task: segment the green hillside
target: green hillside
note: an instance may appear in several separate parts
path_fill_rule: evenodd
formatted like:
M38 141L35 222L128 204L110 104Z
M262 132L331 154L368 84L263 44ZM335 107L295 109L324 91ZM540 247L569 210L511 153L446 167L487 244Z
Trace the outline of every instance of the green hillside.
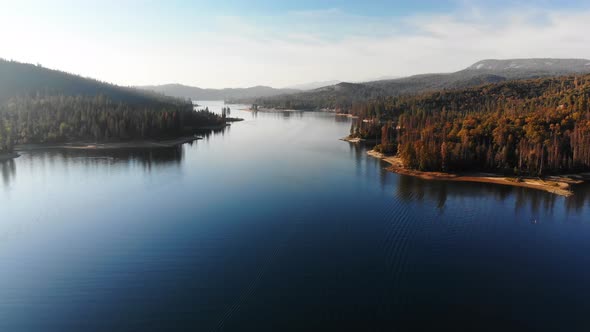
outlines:
M16 144L27 143L36 143L86 141L103 141L168 138L190 134L199 127L225 124L225 120L219 116L207 111L195 112L190 101L115 85L33 65L10 61L0 60L0 152L11 151Z

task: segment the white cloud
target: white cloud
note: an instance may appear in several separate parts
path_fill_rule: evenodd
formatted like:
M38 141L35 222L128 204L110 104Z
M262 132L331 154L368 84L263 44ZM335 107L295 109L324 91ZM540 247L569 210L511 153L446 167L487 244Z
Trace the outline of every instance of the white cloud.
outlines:
M479 60L489 58L551 57L590 58L590 11L576 11L572 10L552 11L525 7L509 8L501 12L488 12L470 4L460 11L443 15L420 15L399 18L391 17L374 18L349 14L336 9L324 11L294 12L278 17L260 17L252 19L228 16L219 17L211 24L172 35L158 34L151 36L149 30L133 39L128 33L119 38L107 38L100 35L101 27L88 31L72 31L32 24L26 29L15 31L6 23L0 23L0 56L34 62L122 84L147 84L175 82L207 87L248 86L259 84L285 86L303 82L337 79L342 80L358 80L386 75L401 76L429 72L447 72L461 69Z
M212 36L213 52L223 50L227 44L238 45L244 62L256 64L260 70L255 76L260 82L280 86L299 82L330 79L361 80L366 77L386 75L408 75L429 72L445 72L459 70L481 59L495 58L550 57L579 57L590 58L590 36L586 33L590 28L590 12L556 12L533 10L506 11L485 17L478 11L471 10L449 15L414 16L388 22L384 19L375 20L370 18L345 16L333 20L341 19L342 23L356 28L358 32L337 38L327 37L320 38L315 34L292 32L283 36L276 36L276 32L264 34L272 37L265 40L234 35L232 30L220 35ZM366 34L366 26L379 26L392 33L372 36ZM236 72L244 72L242 68L235 68Z

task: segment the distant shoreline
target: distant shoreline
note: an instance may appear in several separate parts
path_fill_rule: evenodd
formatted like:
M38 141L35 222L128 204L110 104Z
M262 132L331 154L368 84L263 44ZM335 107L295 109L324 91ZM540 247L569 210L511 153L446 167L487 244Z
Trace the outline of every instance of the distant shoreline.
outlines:
M268 108L260 107L256 109L248 108L241 109L239 110L250 112L276 113L277 112L302 112L302 110L291 109L273 108Z
M141 140L118 142L105 142L101 143L91 142L79 142L57 143L24 144L15 146L15 150L22 151L26 151L52 149L92 150L100 150L146 148L168 148L202 139L202 137L192 136L187 136L168 140Z
M590 178L590 174L570 175L551 176L544 179L528 177L518 177L508 176L486 173L468 173L462 174L456 173L434 172L427 172L410 169L404 166L401 158L394 156L386 156L378 152L372 150L367 152L368 155L382 160L390 164L387 170L396 173L416 177L427 180L488 183L528 188L545 191L551 193L566 197L574 195L570 185L583 183L586 179Z
M376 139L365 139L356 137L354 138L349 137L351 136L347 136L340 139L340 140L352 143L376 143L379 141Z
M159 140L143 139L127 141L101 142L94 142L82 141L54 143L17 144L13 149L20 151L45 150L50 149L92 150L106 150L129 149L164 148L168 148L203 139L202 137L194 135L189 135L176 138ZM196 131L219 130L231 125L229 123L224 123L219 125L203 126L196 128L192 128ZM226 122L233 122L244 121L241 118L227 118ZM0 161L2 161L3 154L0 154Z
M340 116L349 118L353 118L355 119L360 117L351 114L345 113L335 113L336 116Z

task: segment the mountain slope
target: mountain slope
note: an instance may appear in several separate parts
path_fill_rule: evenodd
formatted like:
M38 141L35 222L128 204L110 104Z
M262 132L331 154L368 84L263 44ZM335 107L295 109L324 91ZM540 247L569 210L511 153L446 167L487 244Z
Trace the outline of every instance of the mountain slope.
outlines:
M491 83L496 83L508 80L558 76L576 73L590 73L590 60L580 59L515 59L513 60L484 60L476 63L463 70L453 73L429 74L418 75L397 79L376 81L350 85L344 85L349 83L343 83L310 91L289 95L285 95L268 98L258 98L252 102L265 107L292 108L301 109L336 108L348 109L354 102L361 101L381 96L394 96L419 93L431 91L466 88Z
M154 93L150 93L132 88L122 87L79 76L56 70L48 69L40 66L12 61L8 61L0 59L0 104L11 97L21 96L40 93L46 95L81 96L90 96L103 95L114 101L138 103L151 103L155 101L165 101L172 102L172 98L161 96Z
M286 87L286 89L291 89L304 91L317 89L320 88L327 86L335 85L341 83L341 81L336 80L332 80L330 81L326 81L312 82L300 84L298 84Z
M504 174L540 176L547 174L586 172L590 169L590 76L577 74L557 77L516 80L456 90L383 98L355 104L350 112L362 119L381 119L377 121L357 121L351 131L354 137L367 138L382 136L380 151L399 155L406 166L424 171L441 171L464 172L485 171L500 172Z
M112 141L172 138L193 134L204 127L224 126L227 119L207 111L194 112L194 106L189 101L134 89L117 86L78 76L29 64L0 60L0 154L12 151L15 145L29 143L86 142L108 142Z
M480 61L465 69L467 71L477 71L482 72L486 71L490 72L501 73L506 76L513 74L517 75L519 73L526 72L533 75L536 72L540 74L552 73L559 73L578 72L586 68L590 68L590 60L580 59L562 59L540 58L538 59L523 59L501 60L496 60L492 59Z
M141 86L137 88L164 94L169 96L181 98L190 98L194 100L218 100L241 99L248 98L267 97L298 92L301 90L291 89L277 89L265 86L258 86L246 88L205 89L178 84L164 84L166 85L145 86Z

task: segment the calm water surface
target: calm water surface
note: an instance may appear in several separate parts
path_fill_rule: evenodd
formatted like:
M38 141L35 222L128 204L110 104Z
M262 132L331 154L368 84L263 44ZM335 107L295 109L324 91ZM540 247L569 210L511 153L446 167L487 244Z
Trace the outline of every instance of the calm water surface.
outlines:
M349 133L350 121L324 113L247 113L233 108L232 115L247 119L191 145L170 149L108 152L54 151L27 152L15 161L0 163L0 331L233 331L406 330L433 327L471 327L486 331L503 329L588 331L590 326L590 188L582 186L568 199L532 190L484 184L429 182L385 172L383 162L367 157L363 148L337 140ZM218 112L222 106L221 102L202 102Z

